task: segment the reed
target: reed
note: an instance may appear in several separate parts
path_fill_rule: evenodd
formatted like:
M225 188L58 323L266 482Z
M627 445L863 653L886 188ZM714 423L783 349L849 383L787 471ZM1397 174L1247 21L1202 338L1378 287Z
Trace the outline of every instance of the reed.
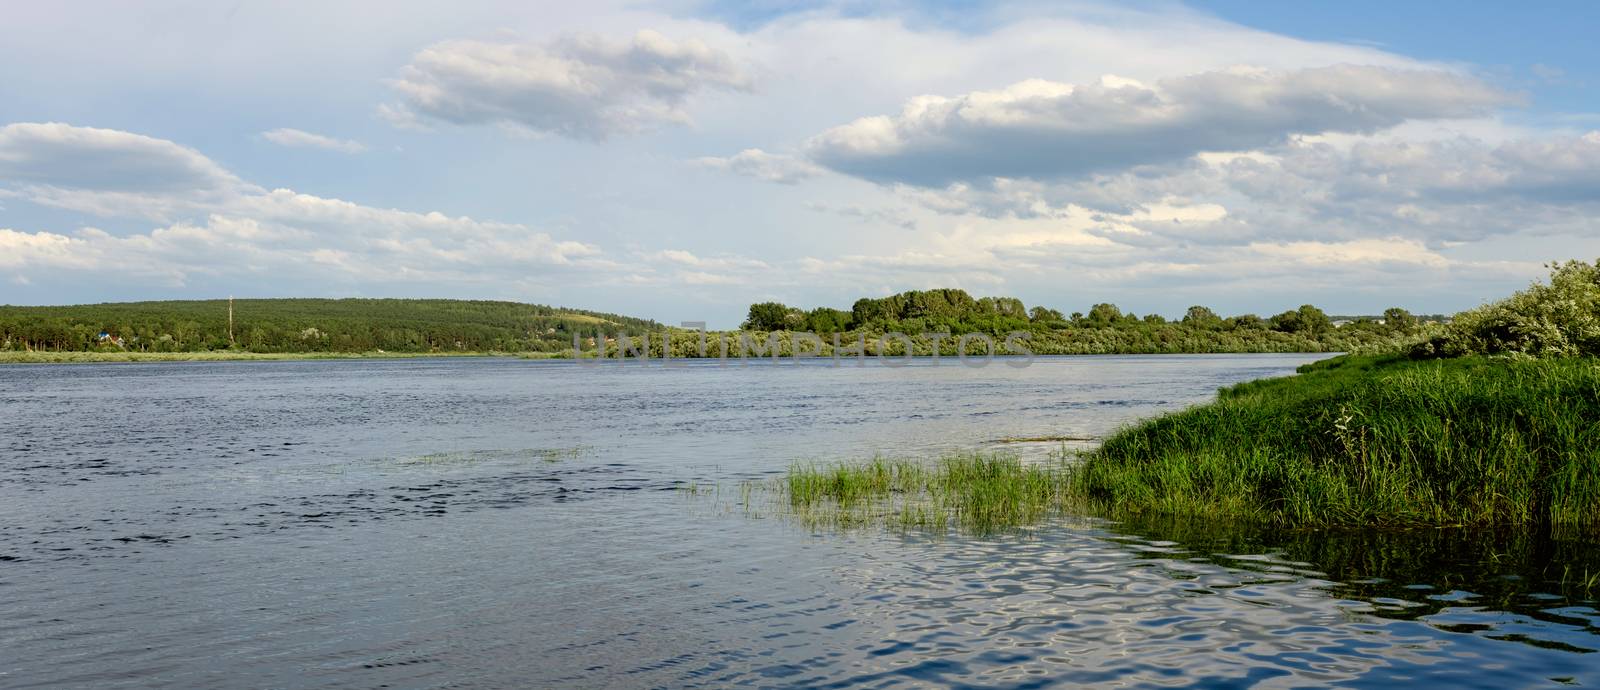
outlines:
M1557 526L1591 531L1600 521L1600 363L1591 358L1540 359L1471 357L1418 362L1393 355L1338 358L1303 367L1299 376L1250 382L1223 389L1215 402L1138 423L1106 439L1100 447L1076 456L1066 453L1049 463L1029 464L1007 454L963 454L926 461L880 458L859 462L798 464L781 483L782 507L809 524L835 526L874 524L984 531L1027 525L1053 513L1074 512L1124 519L1147 515L1232 520L1292 527Z
M868 524L939 530L953 527L972 532L984 532L1026 525L1061 509L1066 495L1062 462L1028 463L1010 454L973 453L944 456L932 461L880 458L862 462L811 463L795 464L778 486L786 509L804 523L816 526L845 527Z
M1590 358L1550 359L1472 357L1425 361L1386 357L1340 357L1304 367L1300 376L1251 382L1222 390L1216 402L1160 417L1113 434L1071 472L1071 492L1113 515L1145 513L1236 518L1297 526L1594 525L1600 521L1600 363Z

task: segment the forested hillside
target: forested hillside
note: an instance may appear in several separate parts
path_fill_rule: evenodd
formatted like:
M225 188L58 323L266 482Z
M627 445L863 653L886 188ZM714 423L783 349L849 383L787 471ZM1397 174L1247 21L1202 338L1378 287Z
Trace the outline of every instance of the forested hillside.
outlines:
M0 350L74 351L191 352L236 349L259 352L362 352L380 350L399 352L498 351L503 352L556 352L571 348L574 331L590 337L596 332L637 334L662 328L656 322L611 314L512 302L427 299L240 299L233 302L233 327L230 341L228 300L138 302L46 307L0 306Z

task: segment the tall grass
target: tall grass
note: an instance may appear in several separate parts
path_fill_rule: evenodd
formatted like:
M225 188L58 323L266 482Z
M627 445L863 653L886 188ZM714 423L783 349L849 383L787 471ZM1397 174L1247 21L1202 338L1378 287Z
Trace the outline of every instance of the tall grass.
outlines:
M1065 499L1064 466L1057 462L1040 464L1026 463L1013 455L977 453L945 456L933 461L879 458L859 463L796 464L780 485L784 501L793 514L808 524L837 527L871 524L930 529L960 528L967 531L984 532L1027 524L1061 508Z
M1600 362L1586 358L1540 360L1475 358L1422 361L1382 356L1338 358L1303 367L1299 376L1246 383L1222 390L1216 402L1156 418L1123 430L1080 457L1032 465L1003 454L956 455L929 462L877 458L867 462L795 465L780 485L785 508L809 524L839 526L873 523L935 529L950 526L981 532L1025 525L1053 513L1074 512L1121 518L1156 516L1233 520L1298 527L1364 526L1371 527L1559 525L1584 531L1600 526Z
M1222 390L1217 402L1160 417L1111 436L1072 472L1071 491L1108 511L1239 518L1302 526L1363 525L1376 526L1557 524L1600 525L1600 363L1588 358L1535 360L1472 357L1418 362L1391 356L1335 359L1303 367L1301 376L1248 383Z

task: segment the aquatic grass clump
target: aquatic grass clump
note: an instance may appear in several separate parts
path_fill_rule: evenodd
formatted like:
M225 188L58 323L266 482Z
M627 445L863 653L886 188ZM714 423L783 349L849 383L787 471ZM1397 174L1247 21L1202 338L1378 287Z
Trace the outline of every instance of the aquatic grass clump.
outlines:
M1114 434L1072 471L1072 493L1114 514L1148 513L1250 519L1295 526L1600 525L1600 363L1592 359L1467 358L1425 361L1388 357L1338 358L1303 367L1301 376L1251 382L1222 390L1217 402L1160 417Z
M873 524L925 529L957 528L969 531L984 532L1026 525L1061 509L1066 493L1062 463L1026 463L1014 455L997 453L970 453L945 456L931 461L879 457L863 462L847 462L795 464L779 484L788 511L809 525L839 527Z

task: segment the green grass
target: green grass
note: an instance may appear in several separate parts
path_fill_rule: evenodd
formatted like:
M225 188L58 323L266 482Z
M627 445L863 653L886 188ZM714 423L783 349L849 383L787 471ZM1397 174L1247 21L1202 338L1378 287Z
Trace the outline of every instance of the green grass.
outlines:
M869 461L794 465L779 486L780 507L809 525L842 527L866 524L938 529L952 527L979 532L1025 526L1051 514L1078 513L1125 519L1159 516L1250 522L1300 528L1549 525L1589 532L1600 525L1600 363L1589 358L1536 360L1473 357L1425 362L1384 356L1335 358L1303 367L1299 376L1249 382L1221 390L1218 401L1156 418L1119 431L1094 450L1038 465L1004 454L968 454L923 461L877 458Z
M1389 356L1333 359L1303 367L1301 376L1251 382L1222 390L1217 402L1160 417L1112 435L1072 473L1071 491L1111 514L1146 513L1244 519L1294 526L1414 526L1555 524L1594 527L1600 518L1600 363L1593 359L1496 359L1477 357L1420 362Z
M811 463L794 465L778 487L785 508L804 523L815 526L844 527L871 524L938 530L953 527L978 533L1025 525L1061 509L1065 496L1064 465L1058 462L1040 464L1026 463L1013 455L975 453L945 456L933 461L879 458L864 462Z

